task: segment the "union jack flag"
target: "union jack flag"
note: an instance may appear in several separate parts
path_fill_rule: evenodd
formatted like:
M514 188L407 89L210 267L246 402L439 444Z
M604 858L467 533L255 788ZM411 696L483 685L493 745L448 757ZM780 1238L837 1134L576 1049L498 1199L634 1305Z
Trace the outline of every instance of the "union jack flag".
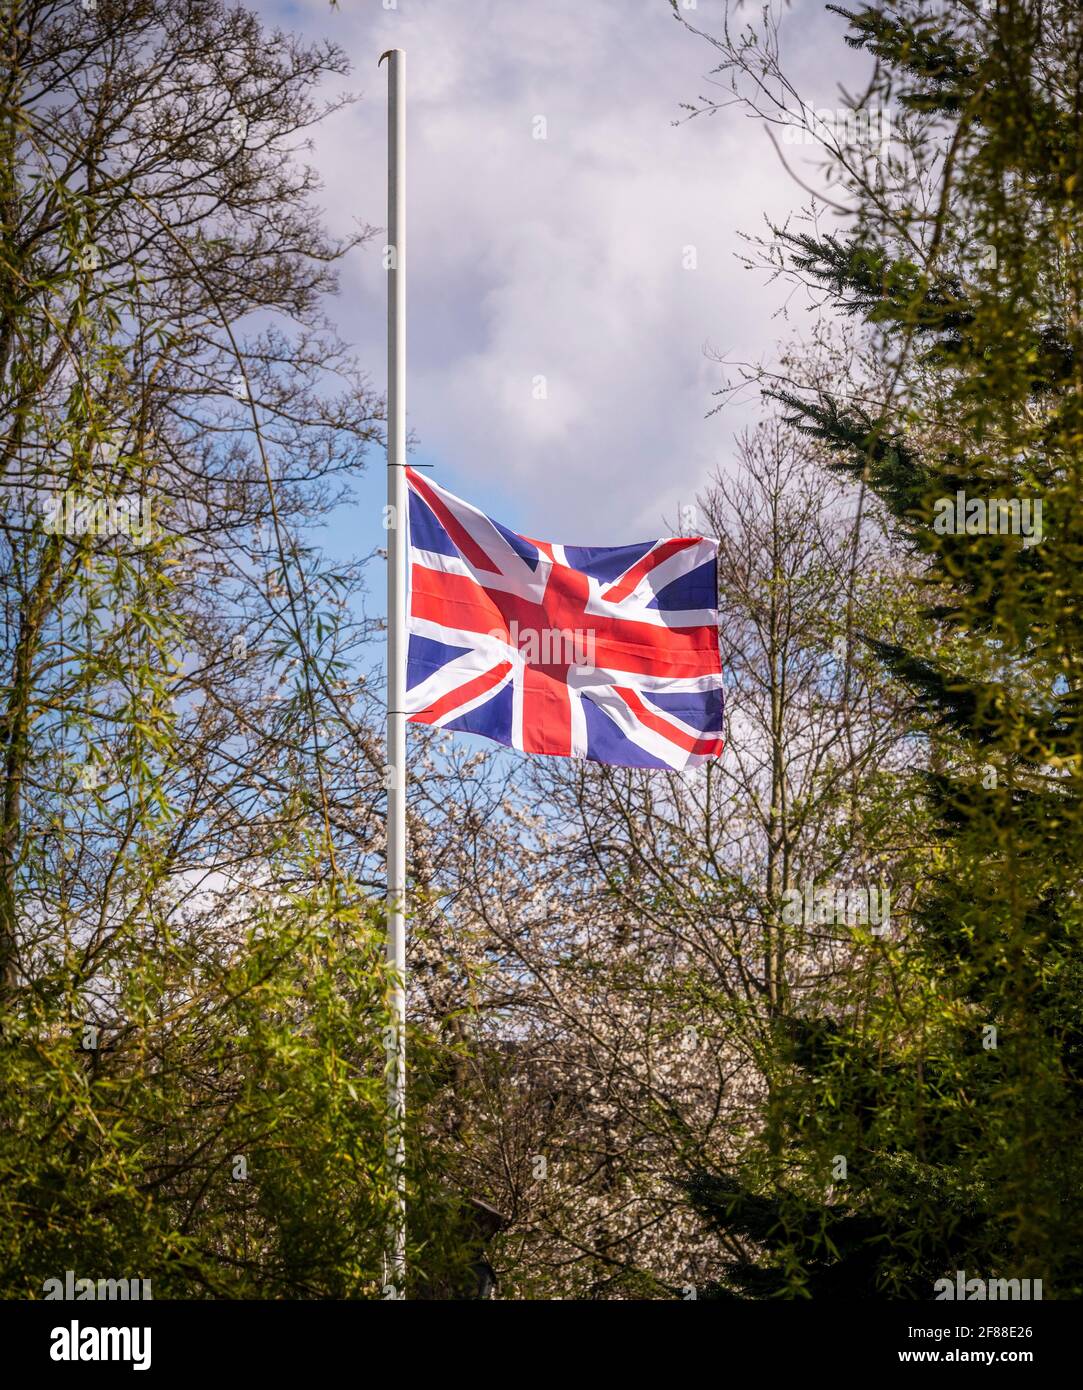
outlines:
M717 542L699 537L678 537L623 546L586 548L537 541L514 532L409 468L410 585L407 713L412 721L479 734L524 752L584 758L613 765L681 769L721 754L723 704L717 609Z

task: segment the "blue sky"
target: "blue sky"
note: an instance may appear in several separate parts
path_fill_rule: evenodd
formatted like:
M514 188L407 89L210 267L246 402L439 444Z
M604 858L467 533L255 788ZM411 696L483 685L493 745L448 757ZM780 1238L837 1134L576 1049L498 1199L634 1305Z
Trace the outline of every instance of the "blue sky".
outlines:
M706 347L743 361L769 360L793 328L778 317L787 289L739 265L740 237L799 208L806 198L782 167L763 129L737 108L679 124L680 104L708 91L714 51L676 21L666 0L343 0L334 11L325 0L258 0L266 22L340 44L354 64L348 84L362 99L317 128L310 157L324 181L321 203L332 231L385 222L385 68L377 70L379 52L394 45L408 51L408 415L419 459L435 466L434 477L516 530L577 545L617 544L664 534L714 469L731 464L734 434L754 420L760 404L753 396L708 418L721 374ZM329 312L381 390L385 380L383 236L350 256ZM814 104L838 105L838 82L851 62L842 44L843 22L809 0L783 5L785 49L804 96ZM382 543L383 459L374 454L355 506L336 517L325 540L336 554L362 553ZM721 0L701 0L687 15L700 29L718 30ZM536 378L545 377L547 398L536 399Z

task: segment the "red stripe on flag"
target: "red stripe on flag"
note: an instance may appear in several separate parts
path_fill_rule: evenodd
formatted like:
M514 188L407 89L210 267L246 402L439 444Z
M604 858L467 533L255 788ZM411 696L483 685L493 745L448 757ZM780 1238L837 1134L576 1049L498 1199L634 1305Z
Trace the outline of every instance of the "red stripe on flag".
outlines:
M420 477L413 469L407 468L407 477L412 487L431 509L467 563L485 572L500 573L499 567L474 540L425 480Z
M607 615L593 615L566 603L550 590L543 605L533 604L505 591L487 590L469 577L428 568L415 562L411 572L410 614L452 629L481 633L495 632L507 640L512 619L518 622L520 630L584 630L593 641L594 664L603 669L678 678L721 672L716 627L670 628Z
M723 752L723 741L720 736L704 737L692 736L672 726L660 716L652 712L631 688L614 686L614 690L625 702L645 727L665 737L688 752L709 756Z
M633 593L645 575L669 558L682 550L699 543L701 538L674 538L658 545L633 566L611 586L599 595L608 602L618 602Z
M447 713L500 684L511 669L511 663L505 661L443 696L424 710L408 715L410 722L433 723Z
M506 638L507 626L503 614L488 592L473 579L463 575L450 575L415 563L411 568L410 616L429 620L449 628L478 633L498 632Z
M571 716L569 691L565 680L547 672L544 668L526 665L523 670L523 747L525 752L563 756L569 756L571 752Z

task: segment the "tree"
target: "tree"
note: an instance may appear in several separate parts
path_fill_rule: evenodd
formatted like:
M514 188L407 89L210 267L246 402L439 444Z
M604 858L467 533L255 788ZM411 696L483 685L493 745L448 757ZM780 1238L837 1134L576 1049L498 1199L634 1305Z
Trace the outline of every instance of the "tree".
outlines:
M797 376L768 392L789 409L791 422L834 452L834 467L888 509L897 545L918 558L931 602L903 641L866 628L863 644L911 695L913 723L927 750L912 776L931 829L917 872L914 929L885 953L876 992L791 1012L779 1037L792 1085L779 1145L751 1145L742 1168L701 1173L693 1190L718 1230L745 1241L721 1292L928 1296L944 1274L1043 1279L1046 1296L1077 1297L1081 1286L1079 1144L1081 723L1079 354L1080 66L1083 38L1077 5L1011 1L943 7L905 0L852 11L829 6L849 24L848 42L876 59L862 108L895 109L901 147L878 163L869 147L835 145L828 157L845 226L839 231L778 229L768 258L839 313L864 323L887 390L823 391ZM716 44L738 93L747 77L781 122L793 118L792 87L774 81L778 44L743 45L729 32Z
M495 1256L503 1287L526 1297L682 1297L721 1278L723 1263L685 1186L688 1170L735 1156L738 1135L760 1127L775 1081L774 1020L790 1001L836 993L863 970L867 947L844 923L787 928L780 918L783 893L793 885L891 880L897 849L884 853L880 839L905 840L908 809L897 797L903 766L899 700L874 661L842 661L855 520L843 487L813 467L818 447L776 419L738 442L739 468L704 489L693 525L720 541L722 665L726 675L728 753L685 777L543 758L522 766L502 823L486 816L483 845L472 848L475 878L458 873L456 936L489 944L471 999L480 1023L465 1070L477 1080L469 1133L478 1189L510 1219ZM869 512L855 537L861 579L855 609L864 621L886 623L909 603L897 599L898 574ZM891 911L902 918L909 907L902 892ZM844 378L851 364L836 360L833 374Z
M369 232L338 242L322 230L302 149L306 131L330 109L314 91L348 69L340 50L265 32L252 12L215 0L106 0L87 10L49 0L21 0L4 8L5 71L0 119L0 465L4 632L0 711L4 764L0 827L0 1191L0 1288L24 1297L63 1272L150 1277L157 1295L378 1295L391 1181L384 1162L384 1029L387 1019L380 899L384 777L375 701L358 666L374 624L363 616L363 564L332 566L307 542L307 529L343 497L381 430L382 406L320 310L340 258ZM432 1146L440 1141L422 1085L414 1094L412 1239L418 1283L469 1266L473 1252ZM412 1054L433 1095L454 1051L419 1018Z

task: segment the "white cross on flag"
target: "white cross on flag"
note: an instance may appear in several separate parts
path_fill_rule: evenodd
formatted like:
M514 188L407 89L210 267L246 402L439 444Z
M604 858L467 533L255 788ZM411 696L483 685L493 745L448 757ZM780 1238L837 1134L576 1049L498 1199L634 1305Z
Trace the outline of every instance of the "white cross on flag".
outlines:
M536 541L513 532L409 468L410 587L407 713L412 721L479 734L528 753L585 758L613 765L682 769L722 753L723 703L717 608L717 541L696 537L676 537L616 547L581 547Z

